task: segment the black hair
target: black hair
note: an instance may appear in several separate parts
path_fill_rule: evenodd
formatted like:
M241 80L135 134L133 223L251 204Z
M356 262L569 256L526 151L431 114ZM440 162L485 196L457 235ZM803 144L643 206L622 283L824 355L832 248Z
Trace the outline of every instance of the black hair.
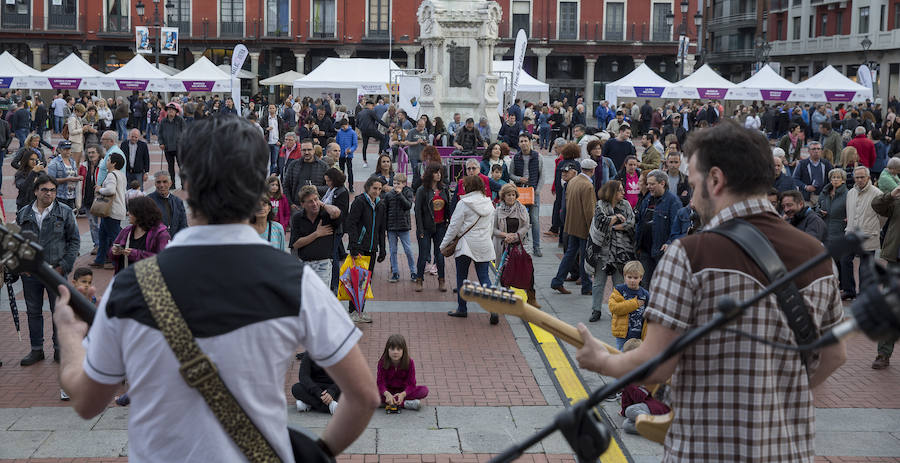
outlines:
M768 142L761 132L747 129L730 120L726 119L710 129L690 134L686 142L684 151L688 157L696 156L696 168L705 177L712 167L718 167L728 180L727 187L731 192L741 195L757 195L766 194L774 181L774 162ZM728 146L729 150L723 150L722 146Z
M73 275L73 280L77 280L85 276L93 276L92 270L88 267L79 267L74 270Z
M790 123L789 128L789 132L791 132L800 127L801 126L797 123Z
M179 153L182 162L180 174L184 185L188 185L190 193L187 200L189 207L212 224L234 223L246 220L253 215L267 189L266 179L268 175L269 149L258 128L245 119L232 115L200 121L190 124L181 138L182 142Z
M384 183L381 177L374 175L367 179L364 185L364 192L368 193L368 190L373 186L375 182L382 183L382 186L384 186Z
M139 196L128 201L127 207L128 211L135 219L135 225L141 228L146 232L156 227L162 220L162 215L160 210L155 201L145 196Z
M123 156L117 152L111 153L108 157L113 163L115 170L121 170L125 165L125 160Z
M333 167L325 171L324 176L330 178L334 187L339 187L344 186L346 179L346 175L338 169Z
M36 193L40 186L47 183L52 183L56 187L59 185L56 179L46 174L41 174L35 178L33 186L33 191Z
M502 172L503 168L503 165L499 164L495 164L491 166L491 172L497 171Z
M429 163L426 167L424 173L422 177L422 185L426 187L426 189L432 189L435 187L434 183L435 183L434 175L437 173L443 175L442 170L442 165L437 163Z

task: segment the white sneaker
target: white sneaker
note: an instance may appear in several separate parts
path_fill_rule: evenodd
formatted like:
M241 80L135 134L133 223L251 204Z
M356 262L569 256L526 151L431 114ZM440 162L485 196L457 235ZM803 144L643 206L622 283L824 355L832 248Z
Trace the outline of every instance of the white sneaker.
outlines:
M65 391L61 388L60 389L60 400L63 401L69 401L70 399L70 398Z
M358 312L355 311L350 314L350 319L355 323L360 323L364 320L360 317Z
M329 405L329 411L332 415L335 413L336 409L338 406L338 401L334 400L332 400L332 401Z
M306 412L310 410L311 408L309 405L299 400L296 400L296 408L298 412Z
M372 319L370 315L366 312L362 312L359 316L360 321L366 323L372 323Z
M412 400L405 400L403 408L410 410L419 410L420 406L420 400L416 399Z
M366 163L365 160L363 163L363 167L366 168L368 167L367 161Z

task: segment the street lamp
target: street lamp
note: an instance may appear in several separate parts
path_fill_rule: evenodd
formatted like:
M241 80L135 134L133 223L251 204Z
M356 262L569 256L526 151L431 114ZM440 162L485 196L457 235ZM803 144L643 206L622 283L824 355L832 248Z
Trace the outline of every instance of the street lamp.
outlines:
M872 45L872 41L868 37L864 37L861 43L864 53L864 60L869 70L870 74L877 76L878 64L876 62L869 60L869 50ZM872 79L873 95L873 100L877 95L877 85L875 85L874 78Z
M761 36L756 38L756 51L755 49L756 60L759 64L760 68L767 64L769 56L771 49L771 44Z
M161 20L158 7L160 0L153 0L154 6L154 11L152 19L153 25L146 24L148 28L154 28L158 30L157 38L158 38L157 45L155 48L155 60L157 69L159 69L161 40L161 27L165 27L165 21L161 24ZM138 1L135 7L136 11L142 22L145 22L144 14L145 16L145 6L142 0L138 0ZM172 0L166 0L165 7L168 10L173 9L175 6Z
M678 54L677 58L680 60L680 64L678 76L678 80L682 79L684 75L684 69L687 52L687 44L682 48L681 36L687 37L688 32L687 17L689 6L689 0L682 0L679 5L681 14L681 22L678 35ZM694 16L694 22L697 30L698 40L698 45L700 41L700 29L702 22L702 14L698 11ZM670 12L665 16L667 27L673 27L675 14Z

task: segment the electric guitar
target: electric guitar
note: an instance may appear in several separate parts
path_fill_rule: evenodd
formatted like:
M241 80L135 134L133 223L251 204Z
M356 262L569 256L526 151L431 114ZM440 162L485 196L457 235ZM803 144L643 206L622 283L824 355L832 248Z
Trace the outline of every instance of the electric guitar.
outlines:
M29 274L40 280L52 295L51 297L59 297L57 286L62 285L67 287L70 293L70 305L78 317L89 324L93 323L96 308L87 298L73 288L67 280L44 260L42 247L37 243L37 238L31 231L21 232L20 228L14 224L0 225L0 265L10 272L16 274Z

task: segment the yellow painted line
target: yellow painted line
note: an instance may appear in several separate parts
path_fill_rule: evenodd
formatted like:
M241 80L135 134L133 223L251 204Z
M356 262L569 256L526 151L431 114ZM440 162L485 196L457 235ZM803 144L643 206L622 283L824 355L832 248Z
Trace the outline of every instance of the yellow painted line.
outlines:
M588 398L588 392L576 374L574 369L557 340L553 335L536 325L529 323L528 325L539 344L559 383L571 405ZM608 449L601 457L600 461L604 463L629 463L614 433ZM594 412L601 416L595 408Z

